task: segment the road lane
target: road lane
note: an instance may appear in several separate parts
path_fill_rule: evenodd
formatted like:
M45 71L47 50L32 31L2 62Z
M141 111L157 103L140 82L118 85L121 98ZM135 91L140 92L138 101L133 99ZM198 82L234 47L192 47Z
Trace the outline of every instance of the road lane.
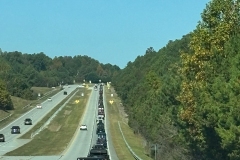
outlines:
M91 88L88 89L92 89L92 91L87 104L86 109L77 129L68 147L61 155L45 156L8 156L4 156L0 157L0 160L53 160L62 160L77 159L77 157L85 157L87 156L90 149L94 144L96 144L97 137L96 130L96 121L98 105L99 92L95 91ZM106 133L107 133L108 147L109 153L111 160L118 160L115 150L112 143L110 132L108 125L109 120L106 113L105 123ZM80 131L80 125L85 123L88 127L88 131ZM105 96L102 97L104 97L104 101L105 111L107 114L107 104L105 101ZM23 143L25 142L20 142Z
M61 158L61 160L77 159L77 157L86 157L88 154L89 150L91 146L92 137L94 130L94 123L96 115L98 93L93 90L92 91L90 97L89 97L85 112L82 118L78 128L77 128L75 136L74 136L71 144L68 149L64 152L64 154ZM83 130L80 130L80 125L82 124L86 124L88 129L87 131Z
M35 107L31 110L26 113L5 127L0 130L0 133L4 134L6 142L0 143L0 155L4 155L4 154L17 148L21 146L30 141L31 140L23 140L17 139L28 131L38 122L58 104L67 96L65 95L63 95L63 91L67 91L68 93L69 94L77 88L77 85L72 85L68 87L64 87L66 88L55 95L53 96L52 97L52 101L50 102L47 100L42 103L42 109L38 109ZM13 126L20 126L21 130L19 131L22 133L18 134L11 134L11 127ZM31 118L33 121L33 125L24 125L24 120L27 118Z

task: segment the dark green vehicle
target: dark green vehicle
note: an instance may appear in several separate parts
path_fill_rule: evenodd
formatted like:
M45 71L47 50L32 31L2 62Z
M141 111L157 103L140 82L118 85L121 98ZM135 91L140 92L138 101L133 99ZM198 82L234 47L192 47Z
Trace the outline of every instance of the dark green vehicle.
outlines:
M3 134L0 134L0 142L5 142L5 138Z
M30 118L26 118L24 122L25 125L32 125L32 120Z

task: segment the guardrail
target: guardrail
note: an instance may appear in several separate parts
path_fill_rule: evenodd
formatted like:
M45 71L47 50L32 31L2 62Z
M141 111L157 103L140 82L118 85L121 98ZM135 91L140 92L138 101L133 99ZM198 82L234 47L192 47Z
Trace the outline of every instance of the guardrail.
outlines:
M121 126L118 120L118 123L119 129L121 133L125 143L131 153L136 160L143 160L139 157L138 157L129 145L125 138L125 137L122 131Z

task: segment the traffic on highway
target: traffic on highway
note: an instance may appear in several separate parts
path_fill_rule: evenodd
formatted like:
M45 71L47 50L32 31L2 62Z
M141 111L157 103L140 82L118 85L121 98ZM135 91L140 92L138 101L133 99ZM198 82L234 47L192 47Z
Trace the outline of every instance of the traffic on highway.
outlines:
M92 149L91 147L89 151L87 157L78 157L77 160L95 159L102 160L110 160L108 152L107 136L105 130L104 120L105 118L105 114L103 100L103 85L100 84L99 87L99 94L98 101L96 118L96 122L97 124L95 129L96 137L93 141ZM98 88L95 84L94 89L94 91L98 91Z
M23 156L19 157L15 156L10 157L10 159L17 159L21 158L23 160L27 159L36 160L41 159L48 160L55 160L60 159L64 160L75 159L82 160L87 159L91 159L108 160L112 159L109 151L109 147L114 150L113 146L108 144L108 139L106 125L106 120L104 100L103 91L103 85L100 85L90 88L92 91L88 100L85 111L79 123L79 128L77 128L75 133L68 145L68 146L60 155L48 156L43 155L41 156ZM64 99L67 95L76 90L79 86L75 85L71 85L71 87L65 87L64 89L40 104L37 104L34 108L23 115L2 129L0 131L0 141L2 140L4 142L0 144L0 158L4 160L9 158L8 156L4 156L6 153L16 149L31 141L31 139L19 139L19 137L27 132L37 123L48 113ZM115 152L112 153L116 160L118 160Z
M4 143L0 143L0 156L1 156L29 142L31 140L27 139L17 139L21 136L27 132L38 122L48 113L56 106L67 96L62 93L66 91L70 93L74 91L75 90L77 86L72 85L74 86L70 88L65 88L52 97L52 101L48 101L48 100L45 101L40 104L38 104L29 111L0 130L0 135L1 133L4 137Z

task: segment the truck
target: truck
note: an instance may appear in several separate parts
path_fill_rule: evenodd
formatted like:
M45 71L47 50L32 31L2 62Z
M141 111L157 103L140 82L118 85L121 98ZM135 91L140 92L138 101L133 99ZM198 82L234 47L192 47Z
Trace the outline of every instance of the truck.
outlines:
M105 132L105 130L104 126L100 125L98 127L97 125L96 134L103 132Z
M91 149L89 153L88 157L91 157L104 158L104 160L110 160L109 157L107 150L108 149Z
M77 158L77 160L107 160L105 158L95 157L81 157Z
M106 149L91 149L87 157L78 157L77 160L110 160L109 157L108 153Z

